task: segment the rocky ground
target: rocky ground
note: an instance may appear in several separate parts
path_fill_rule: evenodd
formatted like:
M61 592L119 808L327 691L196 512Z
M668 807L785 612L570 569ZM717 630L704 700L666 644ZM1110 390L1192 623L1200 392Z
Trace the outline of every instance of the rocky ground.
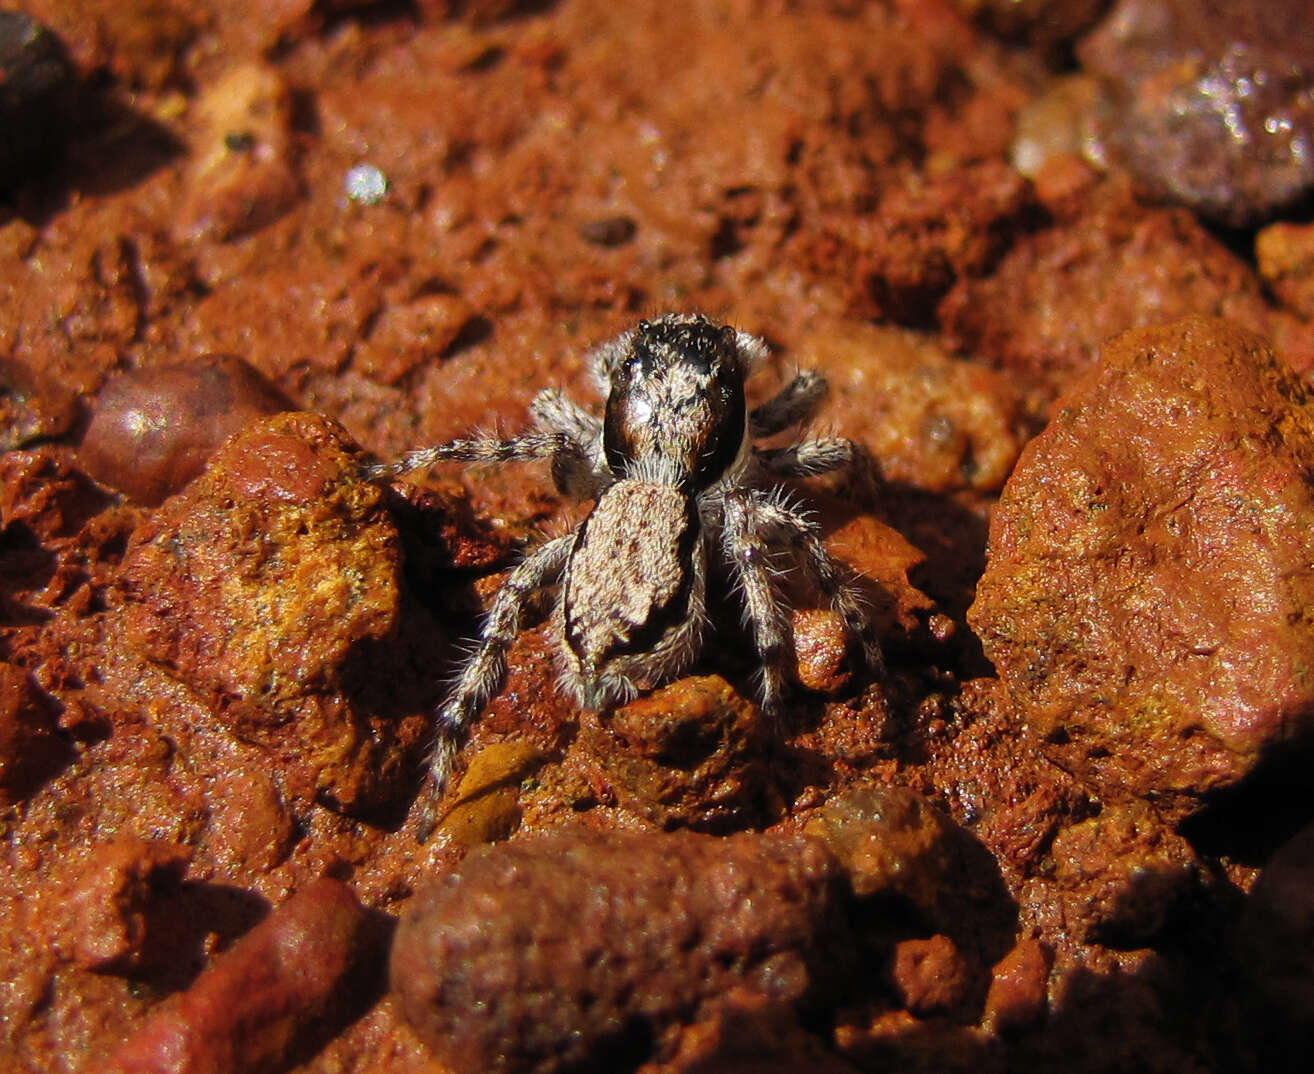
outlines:
M453 0L11 0L0 25L0 1069L20 1072L823 1071L1303 1071L1314 1010L1314 409L1314 28L1303 5L1079 0L727 0L694 4ZM584 518L541 464L425 471L397 481L366 481L364 464L482 427L519 430L535 392L552 385L596 409L586 354L641 318L668 310L699 310L767 339L772 353L747 388L758 404L802 368L822 371L832 391L815 429L854 438L870 457L853 472L793 483L833 554L859 577L888 667L867 667L822 595L782 574L794 611L790 703L774 723L758 711L755 652L725 571L709 580L713 640L689 675L609 712L584 713L556 686L548 599L513 644L506 682L462 748L455 781L435 807L423 787L434 714L488 603L522 550Z

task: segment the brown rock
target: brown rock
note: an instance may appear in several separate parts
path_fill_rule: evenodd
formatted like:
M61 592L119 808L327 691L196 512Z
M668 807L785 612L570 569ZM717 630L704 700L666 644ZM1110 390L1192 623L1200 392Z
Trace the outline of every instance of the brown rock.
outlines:
M1240 781L1270 752L1314 730L1314 637L1307 625L1314 612L1314 532L1307 523L1314 510L1314 402L1258 338L1224 322L1193 318L1171 326L1127 332L1106 346L1101 364L1070 392L1048 429L1028 445L991 522L989 564L968 617L1023 717L1059 763L1115 801L1130 795L1159 795L1168 810L1188 809L1201 794Z
M681 1031L675 1055L667 1062L647 1063L640 1067L642 1074L799 1074L855 1074L855 1069L828 1049L820 1037L804 1029L792 1004L770 1000L758 992L737 988L729 991L708 1017Z
M371 998L377 986L376 961L382 956L376 932L352 891L341 882L321 877L295 894L223 955L184 992L162 1003L112 1056L107 1069L115 1074L267 1074L287 1068L310 1040L341 1028L354 1007Z
M862 443L878 461L884 477L938 492L967 487L990 492L1001 487L1020 451L1020 400L1006 380L991 369L949 357L931 338L896 329L855 326L844 331L812 335L800 346L800 364L825 371L833 396L826 415L845 428L862 429Z
M0 808L7 808L28 797L68 759L70 753L67 743L58 735L57 722L58 714L50 699L40 691L27 672L11 664L0 662Z
M805 1005L842 983L848 960L843 947L844 924L837 913L839 865L820 842L806 837L740 835L721 839L690 833L600 833L562 830L471 851L454 872L420 889L403 916L392 948L392 984L405 1019L453 1072L538 1071L631 1066L655 1049L658 1057L669 1050L676 1025L712 1011L733 988L757 993L778 1004Z
M61 436L70 429L78 413L76 394L65 386L15 360L0 357L0 450L6 451L21 447L33 441Z
M207 799L208 809L205 846L211 858L230 870L271 869L283 861L290 852L296 840L297 832L293 818L277 787L273 773L256 764L238 764L226 757L221 778L214 781Z
M974 981L972 967L949 937L938 934L927 939L905 940L896 945L893 972L895 986L906 1008L920 1017L950 1012L964 1003L971 991Z
M813 609L797 609L793 612L792 624L797 676L799 683L807 689L832 697L844 691L852 681L854 668L850 656L850 641L843 617L836 611Z
M856 787L830 799L806 826L807 833L822 838L846 867L854 893L860 897L882 894L899 894L923 911L939 908L945 881L961 866L955 845L956 825L922 796L906 788L869 785Z
M385 307L372 325L368 338L355 350L353 368L367 376L386 384L397 384L424 362L438 359L446 352L474 316L474 311L465 300L449 294L425 294L399 305Z
M1152 191L1236 228L1249 225L1294 202L1314 186L1314 163L1308 150L1314 135L1314 29L1305 0L1200 5L1189 0L1121 0L1100 27L1081 44L1080 54L1086 68L1102 76L1108 93L1101 124L1102 151L1133 174Z
M207 90L198 105L200 131L195 141L187 195L181 208L181 227L188 237L227 240L258 230L286 212L300 196L300 183L295 171L291 127L292 106L290 89L275 68L255 61L236 66Z
M1040 412L1094 361L1101 342L1131 327L1161 323L1193 314L1224 316L1257 331L1267 331L1270 314L1256 273L1214 238L1187 212L1143 208L1118 186L1106 185L1081 202L1082 211L1062 225L1019 238L989 276L962 279L939 306L940 319L955 348L995 363L1018 378L1018 390L1034 392L1034 406Z
M213 354L197 360L131 370L110 377L96 399L95 408L78 453L79 461L98 482L120 491L142 505L156 506L200 474L208 458L221 443L258 417L293 408L283 396L240 358Z
M688 826L700 830L729 831L766 822L772 817L771 773L766 754L771 732L756 706L739 695L723 678L714 676L684 678L627 704L581 728L582 745L592 754L622 806L666 827Z
M472 846L508 838L520 822L519 786L545 759L543 753L531 743L523 741L494 742L485 747L470 760L457 789L454 803L441 821L441 829L459 845Z
M1032 1025L1045 1016L1048 1004L1048 980L1053 961L1053 951L1042 942L1034 939L1023 939L993 969L991 983L986 998L982 1024L987 1030L1005 1033Z
M62 944L70 949L76 965L100 972L129 973L140 967L151 944L151 916L153 907L176 892L192 856L188 847L160 840L145 840L133 835L124 835L93 849L89 860L77 870L66 895L68 914L64 921L68 930Z
M1088 942L1124 947L1144 946L1160 933L1182 901L1198 888L1204 868L1190 846L1143 803L1107 807L1099 816L1062 830L1055 838L1052 849L1056 880L1064 890L1065 915L1068 929Z
M1305 319L1314 319L1314 224L1275 223L1258 232L1255 238L1255 249L1260 274L1268 285L1286 306Z
M126 646L168 669L210 703L218 727L270 749L285 777L285 790L297 797L320 796L346 810L386 801L404 785L406 755L422 734L424 715L364 703L358 692L392 690L391 676L368 649L397 630L399 539L376 486L358 479L355 449L340 428L320 417L289 413L255 423L221 447L202 476L146 519L132 536L121 576L129 599L124 618Z

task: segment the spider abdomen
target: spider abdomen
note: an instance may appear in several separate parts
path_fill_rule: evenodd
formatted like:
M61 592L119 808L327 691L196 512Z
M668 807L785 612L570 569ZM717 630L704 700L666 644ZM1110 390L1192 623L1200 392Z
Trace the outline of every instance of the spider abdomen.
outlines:
M584 704L591 707L626 698L678 674L698 649L703 618L706 572L700 519L694 498L672 486L636 480L622 480L607 488L578 532L565 570L558 614L565 679Z

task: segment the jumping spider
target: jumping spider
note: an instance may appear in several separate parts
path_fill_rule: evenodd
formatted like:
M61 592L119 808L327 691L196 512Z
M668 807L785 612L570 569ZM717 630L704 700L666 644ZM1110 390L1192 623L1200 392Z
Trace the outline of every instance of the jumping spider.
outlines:
M601 420L553 389L541 391L530 405L534 430L508 439L479 435L412 452L367 470L370 478L389 477L447 460L482 463L548 459L559 490L596 503L580 526L533 549L511 573L493 600L476 649L438 715L438 737L431 761L433 781L440 792L451 771L460 738L504 679L507 651L518 633L525 606L540 588L561 581L553 619L561 682L586 709L619 703L678 676L699 655L705 630L708 557L719 552L732 568L760 660L762 708L774 716L780 708L790 627L787 612L774 590L771 548L792 548L861 644L868 664L878 674L884 666L859 593L822 545L815 523L792 503L772 478L811 476L848 467L855 457L852 442L828 437L765 450L751 442L797 425L812 416L827 391L819 374L802 372L772 399L748 412L743 381L768 350L761 339L697 315L667 314L625 332L590 355L594 376L607 401Z

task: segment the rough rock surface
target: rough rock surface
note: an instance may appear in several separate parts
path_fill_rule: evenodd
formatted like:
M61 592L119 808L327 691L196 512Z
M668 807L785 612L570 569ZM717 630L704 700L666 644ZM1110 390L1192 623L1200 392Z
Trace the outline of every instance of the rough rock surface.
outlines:
M358 478L356 456L341 430L321 418L289 413L252 425L215 455L204 475L150 516L134 533L124 560L123 583L129 597L124 623L128 647L162 666L211 703L215 721L234 735L276 749L294 795L320 796L344 809L359 808L386 800L404 777L407 751L419 738L423 718L417 713L400 721L371 711L366 692L391 688L379 667L368 665L370 650L396 630L401 599L398 582L399 536L381 501L382 490Z
M213 964L185 991L157 1009L109 1059L106 1070L115 1074L229 1074L236 1071L264 1074L286 1069L315 1039L337 1028L363 1000L371 999L380 982L381 954L378 931L350 888L338 881L324 878L310 884L289 899Z
M1131 327L1161 323L1194 314L1226 317L1261 333L1268 330L1270 317L1257 274L1185 212L1148 208L1133 200L1127 191L1114 185L1094 189L1080 199L1082 211L1060 225L1019 239L989 275L961 279L941 303L939 312L946 331L961 350L993 362L1016 377L1018 390L1040 397L1033 408L1048 415L1048 404L1093 362L1104 340Z
M1143 947L1154 940L1181 901L1198 892L1204 868L1187 840L1173 832L1145 803L1109 806L1098 816L1062 830L1052 842L1055 880L1067 891L1066 912L1072 927L1090 941L1125 947Z
M731 831L770 821L772 781L767 751L772 737L768 723L754 704L741 697L721 676L688 677L625 705L583 730L581 738L623 806L665 827L686 826L705 831Z
M1106 344L1100 364L1064 398L1050 427L1028 445L991 522L988 566L969 618L1023 716L1059 763L1115 800L1129 795L1159 797L1172 809L1188 809L1201 794L1242 780L1274 748L1314 730L1314 572L1314 532L1307 523L1314 510L1314 400L1259 339L1225 322L1193 317L1170 326L1131 331Z
M804 837L740 835L722 839L688 833L597 833L565 830L471 851L456 870L422 887L407 908L394 940L391 975L405 1018L453 1072L606 1070L632 1063L664 1040L679 1021L714 1007L730 989L745 989L784 1004L807 1004L843 985L848 964L842 940L846 932L838 901L842 874L837 861L818 840Z

